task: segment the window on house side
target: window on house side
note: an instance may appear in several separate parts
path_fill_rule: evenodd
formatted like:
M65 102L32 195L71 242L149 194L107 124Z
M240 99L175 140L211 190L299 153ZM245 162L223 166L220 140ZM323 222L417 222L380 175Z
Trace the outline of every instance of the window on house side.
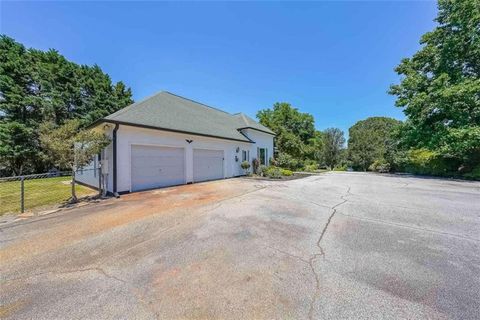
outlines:
M259 148L259 152L260 164L262 165L266 165L267 161L266 162L266 157L267 153L265 148Z

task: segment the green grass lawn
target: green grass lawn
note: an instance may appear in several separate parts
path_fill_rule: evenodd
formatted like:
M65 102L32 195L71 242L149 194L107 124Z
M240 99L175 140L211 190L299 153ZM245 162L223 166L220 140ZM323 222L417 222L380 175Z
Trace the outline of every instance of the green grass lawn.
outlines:
M25 212L37 208L65 203L71 196L71 176L59 177L25 180L24 184L25 194ZM7 213L16 213L20 212L20 195L21 185L20 181L11 181L9 182L0 182L0 215ZM98 191L81 185L76 184L76 193L78 197L94 194Z

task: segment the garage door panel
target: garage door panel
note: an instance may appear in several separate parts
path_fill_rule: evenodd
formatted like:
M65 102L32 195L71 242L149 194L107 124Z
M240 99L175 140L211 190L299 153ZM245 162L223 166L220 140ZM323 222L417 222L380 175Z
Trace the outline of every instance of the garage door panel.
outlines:
M209 180L222 179L224 176L223 172L224 160L224 154L222 150L193 149L193 178L195 182L205 181Z
M167 147L145 146L133 145L132 150L132 190L135 191L181 184L185 183L185 152L183 148Z

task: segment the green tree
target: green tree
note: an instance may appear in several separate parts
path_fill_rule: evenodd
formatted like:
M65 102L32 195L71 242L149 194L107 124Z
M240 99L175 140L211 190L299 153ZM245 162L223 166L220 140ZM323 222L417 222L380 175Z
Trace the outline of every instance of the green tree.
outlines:
M327 128L323 133L323 146L321 154L323 162L331 169L338 165L342 161L342 157L344 154L344 145L345 143L344 132L338 128Z
M31 102L28 98L35 89L31 75L33 72L32 64L29 57L28 51L21 45L17 43L12 39L2 35L0 38L0 117L6 118L24 123L28 117L32 109Z
M385 160L388 146L391 142L395 129L402 123L399 121L391 118L383 117L370 117L355 124L349 129L348 150L348 157L355 169L366 171L373 162L378 161Z
M7 122L18 122L37 133L41 123L50 122L60 125L71 119L80 119L80 126L85 126L132 103L132 91L121 82L112 83L110 77L102 71L100 67L96 65L92 66L80 65L69 61L55 50L44 51L33 49L27 49L23 45L4 35L0 37L0 118ZM45 170L48 164L37 160L35 166L37 170ZM38 140L38 134L33 134L32 139L36 139L37 153L42 153L41 145ZM24 144L25 151L30 148L30 144ZM0 165L6 167L5 162ZM22 144L17 146L22 149Z
M94 156L103 150L111 141L105 134L91 130L80 130L80 120L75 119L66 121L62 126L56 126L51 122L42 124L40 131L40 140L48 155L52 162L57 166L61 168L67 168L72 171L72 202L77 200L75 192L75 174L76 170L83 168L92 161Z
M477 164L480 152L480 6L478 0L455 1L451 0L439 0L438 5L437 27L421 37L422 48L410 58L403 59L395 71L403 77L399 84L391 86L390 93L397 96L396 105L402 108L407 118L401 134L401 146L406 149L427 149L439 153L445 158L454 158L460 161L461 167L471 168Z
M257 117L260 123L268 127L276 133L275 145L279 154L285 154L289 157L299 160L303 160L309 156L313 152L308 148L312 142L317 136L314 126L314 120L313 116L307 113L299 112L297 108L292 107L289 103L275 103L271 109L265 109L261 110L257 113Z
M320 159L321 159L323 147L324 145L323 137L323 133L319 130L315 131L314 137L311 138L308 143L305 147L305 154L307 159L314 161L318 164Z
M2 122L0 124L0 161L3 167L3 169L16 175L22 175L26 166L31 165L37 155L38 146L36 145L36 141L33 130L23 124L16 122Z

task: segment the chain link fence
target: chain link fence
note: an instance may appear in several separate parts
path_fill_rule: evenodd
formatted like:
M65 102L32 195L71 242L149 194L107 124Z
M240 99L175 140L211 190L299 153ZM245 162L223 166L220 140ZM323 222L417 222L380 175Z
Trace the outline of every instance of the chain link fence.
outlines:
M0 178L0 215L11 213L22 213L28 211L40 211L43 209L62 206L68 203L72 196L72 171L53 171L48 173L8 177ZM100 186L100 172L97 167L96 169L77 170L75 176L81 178L76 180L74 188L77 198L80 199L89 196L94 196L99 194Z

